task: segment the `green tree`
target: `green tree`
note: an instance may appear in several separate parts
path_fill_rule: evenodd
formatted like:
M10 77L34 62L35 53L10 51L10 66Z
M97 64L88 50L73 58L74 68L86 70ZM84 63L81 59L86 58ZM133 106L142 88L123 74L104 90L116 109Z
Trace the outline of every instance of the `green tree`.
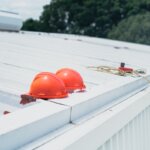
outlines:
M23 24L22 30L35 31L40 31L41 29L41 23L40 25L39 21L35 20L31 18L29 19L27 19Z
M114 39L125 41L140 43L145 44L150 44L150 12L146 12L148 13L139 14L134 16L128 17L130 18L125 19L122 21L115 27L113 29L108 35L109 38Z
M34 30L38 30L46 32L52 32L65 33L78 34L94 36L103 37L107 37L108 33L111 31L113 26L117 26L120 21L133 15L150 11L150 1L148 0L94 0L51 0L51 4L44 6L43 11L38 22L33 20L29 22L28 20L23 24L25 24L23 28L24 29L29 30L33 29Z
M42 31L49 32L65 32L66 27L66 23L65 21L66 17L66 13L65 11L61 0L57 2L54 1L56 0L53 0L50 5L47 5L42 8L44 9L41 16L40 17L40 21L39 21L41 25L42 29Z
M123 0L104 0L106 1L100 0L52 0L50 5L45 6L42 14L40 18L40 22L41 22L43 29L41 30L48 32L60 32L67 33L82 34L96 36L106 37L107 34L110 30L113 25L118 23L125 15L121 14L125 12L121 10L124 9L124 4Z

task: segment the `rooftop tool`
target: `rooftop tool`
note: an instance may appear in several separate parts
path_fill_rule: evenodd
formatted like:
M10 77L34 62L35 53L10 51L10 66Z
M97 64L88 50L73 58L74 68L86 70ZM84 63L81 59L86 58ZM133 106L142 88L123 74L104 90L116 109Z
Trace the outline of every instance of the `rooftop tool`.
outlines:
M125 63L122 62L120 65L120 67L118 68L120 71L124 71L126 73L132 73L134 71L132 70L134 69L125 67Z

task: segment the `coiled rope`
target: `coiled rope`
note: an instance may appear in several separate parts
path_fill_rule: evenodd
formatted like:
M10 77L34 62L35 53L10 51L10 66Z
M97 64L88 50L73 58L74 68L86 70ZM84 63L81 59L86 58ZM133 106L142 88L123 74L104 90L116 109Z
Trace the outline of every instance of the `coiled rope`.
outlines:
M109 66L88 66L87 68L91 69L95 71L107 73L121 76L126 76L137 77L141 77L145 78L150 84L150 80L146 77L142 76L142 75L146 74L146 71L142 70L143 69L134 70L129 72L121 70L117 68Z

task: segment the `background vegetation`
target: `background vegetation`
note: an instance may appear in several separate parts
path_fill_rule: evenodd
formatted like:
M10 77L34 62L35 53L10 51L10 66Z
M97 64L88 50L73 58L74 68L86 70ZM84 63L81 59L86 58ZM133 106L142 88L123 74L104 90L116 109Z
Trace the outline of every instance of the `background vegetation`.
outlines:
M25 21L22 30L36 31L49 32L61 33L76 34L92 36L99 37L108 38L126 41L146 44L150 44L150 0L51 0L50 4L43 7L43 11L38 21L31 18Z

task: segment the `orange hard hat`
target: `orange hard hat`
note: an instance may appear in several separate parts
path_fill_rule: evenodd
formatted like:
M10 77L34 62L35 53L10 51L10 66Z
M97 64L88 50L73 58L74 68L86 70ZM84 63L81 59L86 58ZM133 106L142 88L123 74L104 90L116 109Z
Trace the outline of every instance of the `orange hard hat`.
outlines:
M60 98L67 97L68 95L67 91L66 90L65 86L62 80L57 77L56 75L49 72L42 72L38 74L37 74L34 79L30 87L29 95L30 95L36 98L48 99L51 98Z
M64 68L59 70L56 72L57 77L58 77L63 80L66 87L67 91L71 91L70 92L75 90L79 90L81 91L85 89L86 88L83 82L83 80L80 74L76 71L72 69L68 68Z

